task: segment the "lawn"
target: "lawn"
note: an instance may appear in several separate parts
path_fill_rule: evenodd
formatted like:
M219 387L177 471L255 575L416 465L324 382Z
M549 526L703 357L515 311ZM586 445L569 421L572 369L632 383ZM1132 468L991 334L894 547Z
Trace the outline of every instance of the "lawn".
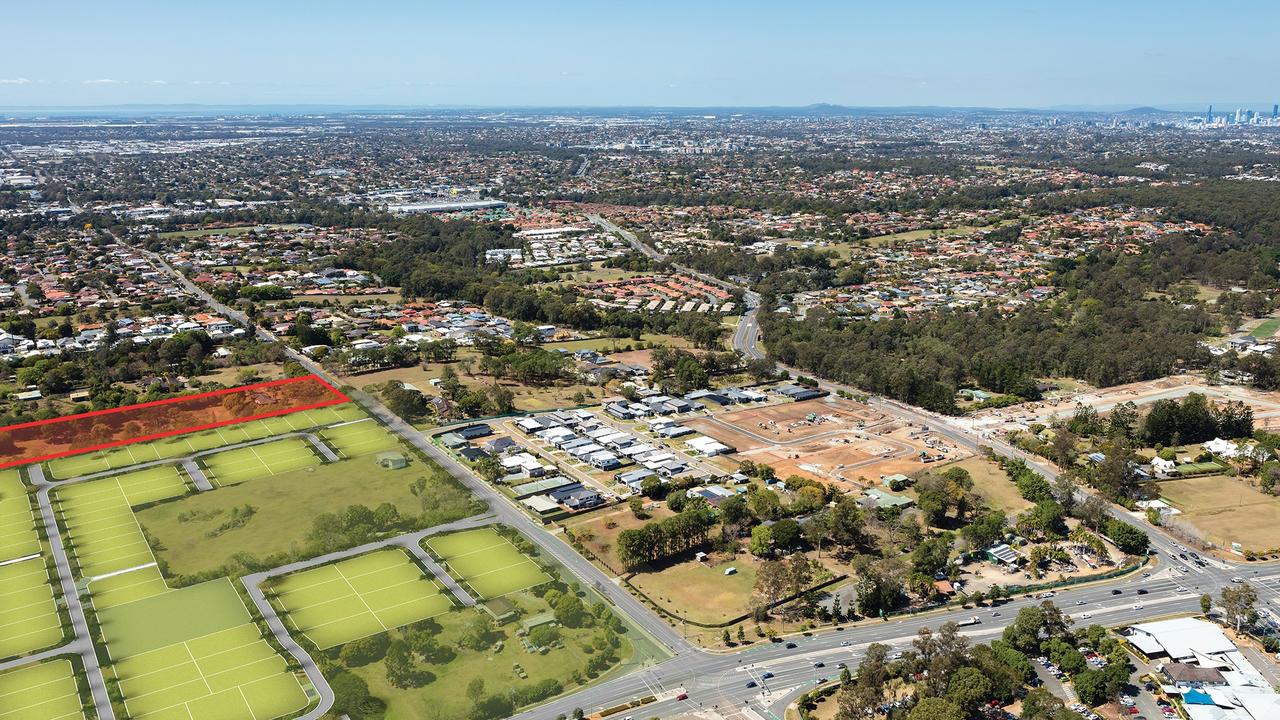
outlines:
M67 660L54 660L48 662L26 666L0 674L0 720L83 720L85 716L81 709L81 701L72 664Z
M360 504L373 508L384 502L394 505L402 516L422 516L424 502L410 492L410 484L422 476L429 479L426 501L430 510L423 523L431 526L475 513L469 494L439 469L426 465L411 455L409 467L395 470L380 469L370 456L340 461L276 475L263 482L248 482L186 497L179 500L147 509L138 514L139 521L160 543L159 557L166 562L173 575L188 575L220 568L236 553L249 553L258 557L302 549L316 515L340 512L349 505ZM255 509L249 521L209 537L210 533L229 522L232 509L247 505Z
M887 245L896 242L908 242L930 238L935 233L942 237L965 235L991 228L975 226L959 226L959 227L936 230L926 229L902 232L868 238L864 242L873 246ZM1004 221L1008 223L1017 221Z
M933 472L941 472L952 467L963 468L969 472L974 482L974 491L982 497L984 501L994 509L1000 510L1011 516L1019 514L1033 505L1024 499L1019 493L1016 485L1010 481L1007 475L999 466L983 457L975 456L961 461L933 468Z
M250 617L229 579L223 578L114 607L97 613L103 636L114 658L130 657L251 622Z
M286 576L275 583L272 587L294 628L306 635L318 648L325 649L440 615L453 607L452 600L401 550L394 547Z
M1219 475L1162 482L1158 486L1163 497L1183 512L1174 519L1190 523L1208 540L1223 547L1230 547L1232 542L1238 542L1247 550L1262 552L1280 547L1280 503L1273 497L1262 493L1239 480Z
M702 563L690 560L666 566L656 572L640 572L631 577L631 583L664 607L689 620L704 623L719 623L749 612L759 560L745 553L731 559ZM730 575L723 574L728 567L736 568L737 573Z
M1280 318L1268 318L1261 323L1250 332L1250 336L1261 339L1270 338L1280 331Z
M455 577L471 587L476 594L485 599L492 599L540 585L551 580L535 561L521 553L517 548L491 528L473 530L430 538L425 542L431 551L442 558L446 567Z

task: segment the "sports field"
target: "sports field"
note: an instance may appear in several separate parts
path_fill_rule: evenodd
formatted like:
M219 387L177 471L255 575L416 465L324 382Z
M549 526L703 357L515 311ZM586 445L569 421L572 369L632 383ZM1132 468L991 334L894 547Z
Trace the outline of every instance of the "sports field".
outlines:
M274 588L294 627L322 650L442 614L452 608L452 601L401 549L386 549L288 576L277 582Z
M1270 338L1280 332L1280 318L1268 318L1251 331L1250 335L1255 338L1260 339L1265 339Z
M83 720L84 716L71 662L66 660L51 661L0 673L0 720Z
M38 557L0 567L0 658L16 656L56 645L64 637L54 595L44 557Z
M347 404L315 409L142 443L52 460L47 465L51 478L66 479L130 466L139 463L186 456L231 445L288 433L297 432L335 423L355 421L366 417L357 405Z
M293 713L308 705L307 697L283 659L262 636L229 580L225 578L122 605L99 613L108 650L115 661L114 669L129 717L156 720L218 720L234 718L274 718Z
M526 556L493 529L488 527L430 538L426 541L430 550L440 557L451 572L482 598L491 599L543 584L551 579L534 560Z
M210 472L211 479L220 486L234 485L249 480L301 469L320 464L320 459L305 440L298 438L288 438L262 444L233 449L203 457L202 462Z
M40 552L40 543L35 524L35 518L30 501L17 469L0 470L0 562L35 554Z
M361 421L331 427L321 431L320 436L343 457L352 457L371 454L399 447L399 441L373 419Z
M175 466L162 466L59 488L55 493L68 533L69 547L73 549L83 578L109 576L93 582L91 589L94 605L99 609L164 592L167 587L154 563L152 552L133 513L132 506L183 495L188 490L183 476Z

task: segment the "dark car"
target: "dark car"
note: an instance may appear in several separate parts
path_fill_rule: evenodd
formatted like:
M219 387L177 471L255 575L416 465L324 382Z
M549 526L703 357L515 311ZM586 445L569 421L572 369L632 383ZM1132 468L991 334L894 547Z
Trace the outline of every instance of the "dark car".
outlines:
M1110 591L1112 595L1118 595L1122 594L1122 591L1118 589L1113 589Z
M675 697L676 700L680 701L687 700L688 698L688 694L683 692L682 692Z
M753 688L757 687L757 683L755 680L751 680L746 683L746 687L749 688Z
M761 676L762 679L769 679L774 677L773 673L769 671L765 671Z
M825 663L822 661L817 661L813 662L813 667L817 668L821 668L825 667Z
M1148 591L1144 589L1138 589L1137 592L1138 595L1144 595L1148 594Z
M785 646L788 649L794 649L798 647L796 643L792 642L787 642Z

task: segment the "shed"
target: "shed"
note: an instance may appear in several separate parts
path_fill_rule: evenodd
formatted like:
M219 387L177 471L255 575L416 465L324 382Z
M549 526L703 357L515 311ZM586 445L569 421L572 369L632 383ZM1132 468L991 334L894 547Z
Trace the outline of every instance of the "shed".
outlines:
M376 464L383 469L399 469L407 467L409 463L408 458L400 452L385 452L376 455Z

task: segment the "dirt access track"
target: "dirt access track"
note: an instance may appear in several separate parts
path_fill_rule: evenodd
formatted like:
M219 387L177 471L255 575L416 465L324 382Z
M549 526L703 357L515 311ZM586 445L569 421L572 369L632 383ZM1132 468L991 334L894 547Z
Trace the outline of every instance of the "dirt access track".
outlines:
M827 397L808 401L740 409L688 421L683 424L736 449L731 458L771 465L780 478L796 475L851 488L875 484L881 476L898 473L911 474L931 465L921 461L921 454L953 461L968 454L920 429L856 402L836 397Z
M1239 401L1252 408L1256 428L1272 430L1280 429L1280 394L1237 385L1208 385L1200 376L1178 375L1159 379L1090 390L1058 397L1056 402L1030 402L995 410L985 410L974 414L973 423L976 430L1006 430L1025 429L1034 423L1049 424L1053 419L1068 419L1080 404L1091 407L1101 414L1107 413L1118 404L1130 402L1141 408L1162 399L1180 400L1192 392L1203 394L1213 402Z
M46 460L202 430L347 402L348 398L317 376L307 375L80 414L19 424L0 428L0 468Z

